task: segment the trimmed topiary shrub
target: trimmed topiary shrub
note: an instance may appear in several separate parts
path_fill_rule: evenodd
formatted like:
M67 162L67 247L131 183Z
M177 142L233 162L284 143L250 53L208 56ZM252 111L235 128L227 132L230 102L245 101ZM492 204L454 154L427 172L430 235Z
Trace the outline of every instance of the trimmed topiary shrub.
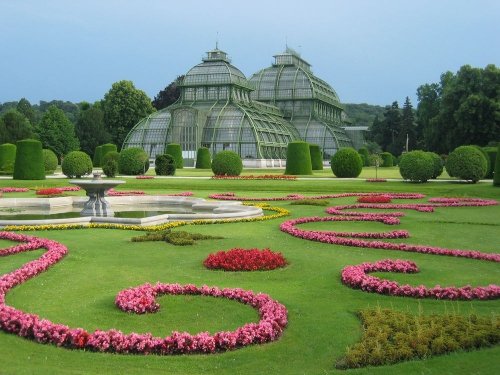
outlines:
M93 160L93 165L96 167L101 167L102 151L102 144L101 146L97 146L95 149Z
M197 156L195 168L200 169L211 169L211 157L209 149L205 147L200 147L197 151Z
M174 159L176 168L181 169L183 168L183 159L181 145L172 143L168 144L165 153L171 155Z
M433 152L427 152L428 155L432 158L433 162L433 174L431 178L435 179L441 175L443 171L444 167L444 164L442 158L437 154Z
M0 146L0 174L12 174L14 169L14 165L16 156L16 145L9 143L5 143Z
M361 156L355 149L348 147L349 148L344 148L338 151L332 156L331 161L331 168L334 175L340 178L353 178L358 177L362 170L363 166L363 161Z
M211 168L215 176L238 176L241 174L243 167L242 161L239 155L232 151L221 151L216 154L213 158Z
M108 177L115 177L118 171L118 165L119 161L120 153L116 151L110 151L106 153L102 159L102 167L104 174Z
M481 147L476 145L472 145L472 147L474 147L482 153L485 158L487 164L486 169L487 167L486 172L484 176L481 178L485 178L489 172L492 167L491 162L491 161L487 152Z
M493 173L495 169L497 153L497 148L495 147L484 147L483 149L487 155L490 161L490 167L488 172L485 177L489 179L493 178Z
M393 167L394 163L394 159L392 154L389 152L382 152L380 155L382 159L382 162L381 167Z
M45 172L42 145L40 141L31 139L27 139L16 142L16 155L13 174L13 179L22 180L40 180L45 179Z
M133 148L128 148L121 151L118 164L118 170L120 174L129 175L135 175L144 174L149 168L149 160L148 156L145 151L141 148L135 147L131 147Z
M312 175L312 166L309 145L307 142L299 141L296 141L288 143L287 152L285 175Z
M493 185L496 186L500 186L500 143L497 148L497 151L495 163L495 168L493 178Z
M172 155L166 154L162 154L164 155L157 155L155 161L155 172L157 175L166 176L171 176L175 175L176 168L175 161Z
M402 177L406 180L413 182L423 183L431 179L434 173L434 165L433 158L426 152L418 150L402 154L400 159L399 166L399 170Z
M450 176L475 183L484 177L487 172L487 163L486 158L480 150L473 146L459 146L448 156L445 167Z
M53 174L56 169L57 169L58 163L58 159L56 155L52 150L48 149L43 149L44 166L45 174Z
M70 178L75 177L79 178L85 175L92 173L92 167L93 169L92 161L89 155L82 151L72 151L65 156L62 162L61 166L63 174Z
M361 155L363 163L363 166L370 166L370 154L367 148L363 147L358 150L358 153Z
M323 156L320 148L319 145L314 144L310 144L309 146L311 161L312 170L323 170Z
M101 164L105 163L104 162L104 158L108 152L117 152L117 146L114 144L109 143L107 144L103 144L101 147Z

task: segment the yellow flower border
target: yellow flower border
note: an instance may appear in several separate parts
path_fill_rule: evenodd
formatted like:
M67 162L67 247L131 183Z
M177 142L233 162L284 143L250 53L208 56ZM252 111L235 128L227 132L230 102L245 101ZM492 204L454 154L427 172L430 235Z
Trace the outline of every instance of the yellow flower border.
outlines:
M270 220L290 215L290 211L280 207L272 207L265 203L253 204L243 203L246 205L258 207L266 211L271 211L276 213L259 217L228 219L201 219L190 221L175 221L157 225L149 226L132 225L124 224L102 223L74 224L57 224L35 225L9 225L2 228L3 231L32 231L55 230L80 229L92 228L109 229L116 229L142 231L161 231L187 225L223 224L227 223L250 222L254 222Z

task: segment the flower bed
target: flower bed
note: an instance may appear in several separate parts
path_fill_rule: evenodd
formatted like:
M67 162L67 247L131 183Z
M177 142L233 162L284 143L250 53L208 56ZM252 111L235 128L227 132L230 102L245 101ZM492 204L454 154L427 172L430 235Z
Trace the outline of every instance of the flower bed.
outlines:
M206 268L211 269L219 269L227 271L246 271L271 270L282 267L285 267L288 263L281 253L277 252L274 252L267 248L262 250L256 249L248 249L234 248L228 251L220 251L216 253L209 254L203 263Z
M63 192L61 189L57 188L43 188L45 189L40 189L36 190L36 195L47 196L57 196L62 194Z
M248 305L258 310L260 318L259 323L248 323L232 332L218 332L211 336L207 331L194 335L185 332L174 332L168 337L155 337L148 333L141 334L135 333L125 334L118 330L111 329L106 331L98 330L91 333L81 328L71 328L61 324L57 324L33 314L26 313L5 304L5 296L10 289L40 274L59 261L67 254L67 248L58 242L40 238L7 232L0 232L0 239L25 242L0 250L0 257L44 248L48 251L38 259L29 262L17 269L0 277L0 329L40 343L48 343L72 349L82 349L101 352L168 355L173 354L211 353L230 350L253 344L260 344L276 340L280 337L287 324L287 310L284 306L267 295L235 288L220 289L215 287L158 283L154 286L147 284L121 291L116 298L115 303L122 311L139 313L154 312L160 307L154 299L163 294L180 294L199 295L231 299Z
M136 176L136 179L154 179L154 176L150 175L140 175Z
M116 190L112 188L113 189L109 189L107 193L108 196L130 196L145 195L145 192L140 190L136 190L120 191L116 191Z
M382 178L370 178L365 180L367 182L387 182L387 180Z
M30 190L27 188L9 187L3 187L5 188L0 188L0 192L8 193L21 192L27 192Z
M390 203L391 201L391 197L387 195L373 195L371 196L366 196L358 197L357 202L360 203Z
M231 192L224 192L226 193L221 193L209 195L209 197L213 199L224 200L253 201L279 201L298 200L306 198L309 199L325 199L342 198L351 197L374 196L384 195L392 199L420 199L425 197L425 195L417 193L378 193L374 192L370 193L345 193L310 196L306 197L300 194L289 194L283 197L245 197L237 196Z
M471 300L475 299L484 300L495 299L500 297L500 286L495 285L491 285L484 287L473 287L469 286L459 287L442 287L438 285L432 288L428 288L423 285L415 287L406 284L402 285L394 281L386 280L373 276L367 274L371 272L388 272L415 273L419 271L417 265L411 261L386 259L373 263L365 263L358 265L345 267L342 272L341 278L343 283L353 288L365 291L394 296L402 296L420 298L428 298L452 300Z
M297 179L297 177L292 175L253 175L237 176L215 175L211 177L213 178L211 179L223 180L290 180L292 181Z

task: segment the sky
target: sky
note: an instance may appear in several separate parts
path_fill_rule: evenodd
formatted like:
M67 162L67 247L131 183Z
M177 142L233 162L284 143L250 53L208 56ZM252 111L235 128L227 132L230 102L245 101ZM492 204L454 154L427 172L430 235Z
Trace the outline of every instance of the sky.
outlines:
M26 98L33 104L54 100L94 102L103 98L115 81L129 80L152 99L178 76L200 63L206 52L218 46L230 56L233 65L248 77L273 63L273 55L283 52L287 45L300 53L302 58L311 64L313 73L333 87L343 103L365 103L386 106L397 100L401 105L407 96L417 105L416 90L422 84L438 82L442 73L448 71L455 72L465 64L483 68L489 64L500 65L500 0L289 0L185 0L181 1L153 0L0 0L0 103Z

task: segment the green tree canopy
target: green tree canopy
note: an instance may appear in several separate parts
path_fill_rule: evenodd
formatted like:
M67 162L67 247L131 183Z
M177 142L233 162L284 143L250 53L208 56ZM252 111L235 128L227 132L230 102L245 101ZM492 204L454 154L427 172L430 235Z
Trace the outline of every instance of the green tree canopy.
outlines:
M75 127L66 116L63 111L55 106L51 106L46 111L36 129L39 138L44 148L51 149L60 157L72 151L79 149L79 141L75 134Z
M152 102L152 105L158 110L165 108L177 101L180 96L180 91L179 84L183 81L184 75L179 76L164 89L159 92Z
M104 115L104 120L106 128L111 137L111 141L120 148L127 134L138 121L155 111L148 96L142 90L136 89L131 81L122 80L113 84L111 89L106 93L102 102L102 108Z
M18 111L24 115L29 121L32 126L36 123L36 113L31 104L27 99L23 98L18 102L18 103L16 107L17 111Z
M81 150L89 155L93 155L95 148L98 146L109 142L111 138L110 134L107 131L104 122L104 114L100 107L100 102L90 107L87 103L81 107L83 111L81 111L75 127L76 134L79 140Z
M31 125L27 117L15 109L11 109L6 112L0 117L0 144L7 143L11 143L15 144L19 140L21 140L33 137L33 130Z

